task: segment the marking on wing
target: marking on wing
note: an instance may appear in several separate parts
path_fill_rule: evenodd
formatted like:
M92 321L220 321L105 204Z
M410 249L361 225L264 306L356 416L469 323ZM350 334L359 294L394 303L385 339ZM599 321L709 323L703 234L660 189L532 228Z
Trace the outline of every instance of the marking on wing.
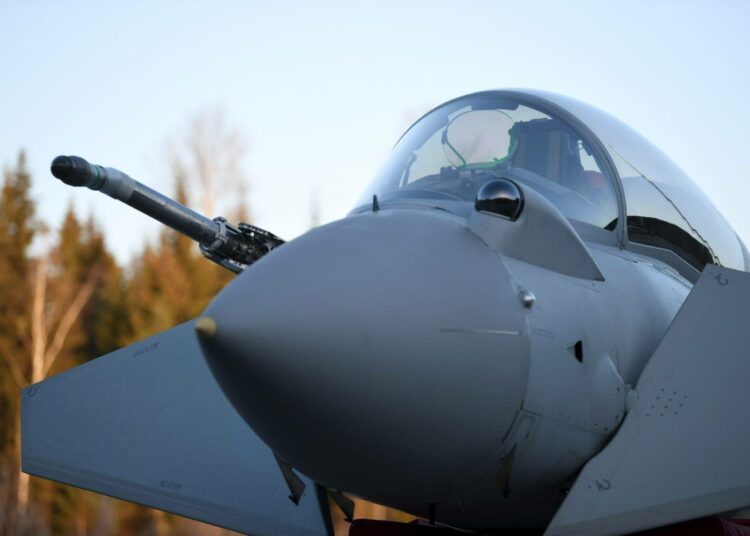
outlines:
M440 328L439 331L449 333L468 333L491 334L511 336L519 336L520 332L516 330L505 330L483 329L457 328Z

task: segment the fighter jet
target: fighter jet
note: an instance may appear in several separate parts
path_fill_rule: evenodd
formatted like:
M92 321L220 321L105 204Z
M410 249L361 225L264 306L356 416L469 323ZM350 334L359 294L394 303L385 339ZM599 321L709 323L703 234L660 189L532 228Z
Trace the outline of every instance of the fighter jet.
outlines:
M352 518L351 497L359 497L413 514L437 525L481 534L511 531L552 536L623 534L704 517L727 517L750 504L750 428L746 397L750 366L750 255L740 239L691 179L655 147L619 120L577 100L541 91L501 90L470 94L445 103L423 116L400 138L380 172L347 216L287 242L257 227L204 217L115 170L63 155L52 162L52 174L69 184L101 191L195 239L206 257L238 274L197 319L26 388L22 394L23 471L257 536L331 535L328 496Z

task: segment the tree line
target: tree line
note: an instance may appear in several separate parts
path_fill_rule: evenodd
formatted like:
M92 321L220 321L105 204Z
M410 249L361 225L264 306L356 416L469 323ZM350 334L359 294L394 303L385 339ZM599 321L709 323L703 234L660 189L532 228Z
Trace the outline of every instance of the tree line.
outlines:
M99 223L92 216L82 220L69 205L59 229L53 232L38 213L31 191L32 181L24 151L20 152L14 164L4 169L0 194L0 534L34 535L81 534L121 535L140 534L220 534L200 524L20 473L20 390L27 385L194 318L204 309L210 299L233 277L231 273L202 258L193 241L165 227L153 244L147 244L128 266L118 264L107 244ZM227 126L222 114L214 112L196 116L186 137L170 147L169 156L175 199L186 205L197 204L212 212L222 190L245 193L239 162L244 148L237 132ZM248 213L241 200L234 208L232 219L248 221ZM36 240L50 244L45 250L31 249Z
M108 246L100 224L92 217L81 219L70 205L59 228L53 231L37 211L25 153L20 151L15 162L4 169L0 194L0 536L90 535L95 536L218 536L229 531L20 473L20 391L26 386L199 316L214 295L234 277L232 273L203 258L194 242L166 227L126 265L119 265ZM251 222L245 202L246 184L240 164L245 148L240 134L228 125L224 115L214 110L194 117L185 136L168 146L167 155L175 199L210 216L220 203L231 221ZM358 518L407 520L405 515L356 499ZM340 511L331 504L337 534L346 535L349 530ZM311 199L311 227L319 224L317 198ZM223 203L221 192L231 192L236 205ZM40 242L47 244L46 248L35 247ZM146 217L133 212L133 218Z

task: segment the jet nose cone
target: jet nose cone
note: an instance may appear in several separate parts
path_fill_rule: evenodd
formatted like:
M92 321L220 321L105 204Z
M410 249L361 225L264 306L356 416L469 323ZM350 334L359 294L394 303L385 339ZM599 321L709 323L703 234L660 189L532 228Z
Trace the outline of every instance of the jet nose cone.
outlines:
M528 371L523 305L500 259L455 219L422 211L385 211L348 218L309 233L277 249L244 272L215 298L206 311L207 321L198 327L204 352L214 374L237 410L271 448L305 474L329 486L369 496L451 489L457 475L469 476L495 462L499 446L522 402Z

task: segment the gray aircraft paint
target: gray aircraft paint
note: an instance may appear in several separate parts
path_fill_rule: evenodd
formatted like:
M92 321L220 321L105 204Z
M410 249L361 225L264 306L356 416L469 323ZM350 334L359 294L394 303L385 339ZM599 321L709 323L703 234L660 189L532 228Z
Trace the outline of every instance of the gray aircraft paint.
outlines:
M550 534L616 534L614 523L632 518L632 530L735 509L750 501L743 493L732 495L729 476L712 482L710 470L698 472L683 491L668 483L647 491L648 473L638 473L638 457L662 459L652 431L641 422L647 371L669 369L686 388L697 390L703 369L698 355L691 354L692 369L683 369L674 351L688 324L704 314L742 314L742 305L701 284L699 293L690 294L699 271L668 248L629 242L625 227L626 201L618 170L624 157L644 175L661 172L681 178L680 171L639 137L636 144L620 146L623 130L609 116L576 101L540 92L508 91L481 94L520 99L560 117L582 133L614 182L619 215L611 231L565 218L558 208L530 187L521 170L509 170L509 179L520 181L526 204L516 222L474 210L473 203L447 199L373 199L346 217L274 249L242 273L215 298L205 313L216 325L199 339L210 368L233 406L255 432L253 442L266 444L290 466L323 485L426 517L433 503L439 522L464 528L545 527L555 517ZM100 487L90 486L75 448L80 443L52 426L52 416L70 420L77 434L84 425L52 410L56 400L50 388L50 407L34 410L24 401L24 461L26 470L212 522L204 511L185 502L179 509L157 496L133 495L119 466L109 472L103 456ZM259 479L247 512L283 517L281 473ZM34 450L51 438L71 445L56 462L74 469L65 474L34 461ZM728 475L725 462L744 467L736 449L748 426L735 427L726 454L713 456L719 474ZM722 246L735 249L731 262L745 264L747 251L721 220L710 229L724 232ZM719 407L705 396L693 415L704 420L681 422L684 429L700 436L707 414ZM300 525L277 527L277 534L295 535L301 530L323 531L315 512ZM743 375L740 346L734 345L734 359L720 369L738 381ZM276 465L270 450L256 447L244 462ZM621 462L631 465L633 478L595 476ZM78 384L76 370L33 387ZM697 461L673 455L674 474L692 471ZM598 482L618 500L592 499L589 484ZM121 432L99 425L98 432L114 446ZM244 530L263 535L269 527L249 518ZM734 280L745 275L709 267L708 273ZM237 417L225 435L250 432ZM154 427L148 433L156 446L170 440ZM670 325L689 294L692 307L683 308L673 333ZM84 396L68 400L71 408L92 403ZM722 383L706 385L711 393L732 382L723 376ZM704 331L714 335L722 324L716 319ZM188 478L196 475L195 467L177 467ZM635 454L617 446L643 444ZM742 326L727 322L727 330L741 331ZM705 304L717 299L719 312ZM216 491L217 505L225 499Z
M207 308L206 314L217 321L217 334L201 340L210 364L226 393L254 430L299 470L328 486L391 502L398 497L421 498L451 490L459 479L472 480L493 469L499 446L521 405L528 372L527 337L522 335L524 308L500 259L455 218L432 210L382 210L349 218L306 234L265 257L231 283ZM275 290L282 286L288 290L281 295Z
M748 273L708 266L646 367L637 384L638 398L618 433L607 447L589 461L545 534L549 536L565 535L592 536L622 534L694 518L740 509L750 504L750 462L747 455L748 420L741 408L745 407L748 355L747 326L750 277Z
M214 381L201 354L191 321L26 388L22 396L22 468L26 472L258 536L326 536L328 532L314 484L307 479L306 492L297 507L288 498L289 492L270 449L242 422Z
M545 526L559 506L578 469L607 442L625 414L626 383L633 384L691 287L672 267L606 246L576 250L590 279L575 277L503 255L487 246L493 227L499 234L515 223L489 215L482 219L481 240L471 231L476 222L424 206L401 207L367 212L324 227L269 254L228 286L205 311L218 322L220 333L203 344L210 364L237 409L268 444L310 477L336 488L423 516L430 501L440 504L440 521L464 527ZM507 498L496 478L513 446L516 450ZM493 401L523 410L508 417L498 410L486 411ZM521 291L529 290L537 297L530 310L523 307ZM582 244L567 221L564 232L571 244ZM583 362L576 359L572 348L578 340L583 343ZM554 266L556 261L536 255L537 265ZM526 392L519 406L508 393ZM300 334L289 331L288 325L306 325ZM556 209L543 200L538 211ZM520 343L530 349L508 352ZM274 333L284 318L284 333ZM413 397L421 405L408 408ZM559 269L572 271L570 261ZM533 230L525 238L534 243ZM290 291L279 297L277 288Z

